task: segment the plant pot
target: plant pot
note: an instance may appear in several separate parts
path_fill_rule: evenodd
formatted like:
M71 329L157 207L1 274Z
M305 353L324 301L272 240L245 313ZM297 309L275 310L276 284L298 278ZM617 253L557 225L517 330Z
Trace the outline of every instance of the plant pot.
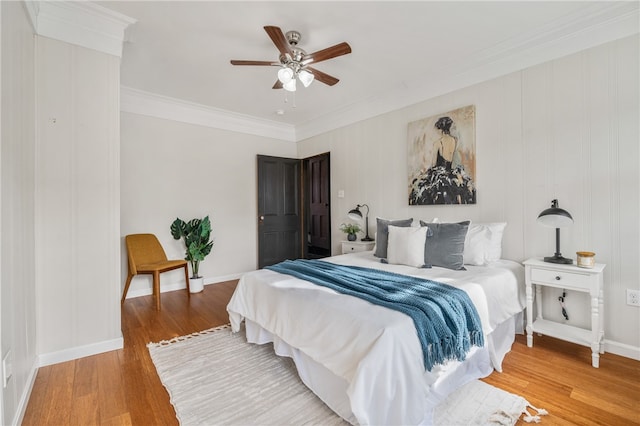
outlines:
M196 278L190 277L189 280L189 287L190 293L198 293L203 291L204 287L204 279L205 278L201 277Z
M348 241L356 241L357 237L356 234L348 234L347 237Z

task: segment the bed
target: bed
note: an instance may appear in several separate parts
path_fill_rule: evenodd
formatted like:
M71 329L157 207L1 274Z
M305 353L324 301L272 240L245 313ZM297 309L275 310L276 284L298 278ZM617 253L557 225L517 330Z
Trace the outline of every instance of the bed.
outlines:
M466 263L461 270L439 267L423 268L401 264L381 262L377 252L369 251L321 259L336 264L368 268L429 279L462 289L472 301L480 318L485 341L482 347L473 346L463 361L451 360L435 366L428 372L424 367L421 347L413 321L409 316L289 275L265 269L245 274L240 280L227 308L233 332L240 331L243 323L248 342L259 344L272 342L277 355L292 357L302 381L335 412L351 424L431 424L434 408L456 389L472 380L489 375L494 369L500 371L503 358L510 349L516 332L522 332L522 313L525 303L523 266L518 263L503 259L481 262L481 266ZM390 226L389 247L393 244L396 226ZM467 234L467 248L472 245Z

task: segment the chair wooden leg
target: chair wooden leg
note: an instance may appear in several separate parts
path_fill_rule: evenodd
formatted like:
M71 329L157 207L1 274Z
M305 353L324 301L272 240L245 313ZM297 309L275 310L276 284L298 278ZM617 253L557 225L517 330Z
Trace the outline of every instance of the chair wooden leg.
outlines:
M128 274L128 275L125 286L121 301L121 305L123 304L126 298L127 293L132 280L133 276L132 274Z
M185 269L185 273L186 287L188 294L189 299L190 297L190 284L188 268L188 264L184 267Z
M153 291L155 298L156 310L159 311L161 310L160 297L160 274L158 271L154 271L153 274Z

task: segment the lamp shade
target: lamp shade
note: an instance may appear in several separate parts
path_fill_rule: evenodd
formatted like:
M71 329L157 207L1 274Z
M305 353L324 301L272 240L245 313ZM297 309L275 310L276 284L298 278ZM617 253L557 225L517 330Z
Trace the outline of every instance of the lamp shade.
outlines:
M306 70L300 70L298 74L298 78L302 83L305 88L308 87L312 83L314 79L314 75L310 72Z
M294 73L293 72L290 68L284 67L278 71L278 78L281 83L286 84L291 81L294 77Z
M553 199L551 207L546 209L540 213L537 219L538 223L544 226L555 228L563 228L571 226L573 222L573 218L569 212L563 209L558 207L558 203L557 199Z
M297 91L296 90L296 79L294 78L283 84L283 88L288 91L293 92Z
M349 211L348 213L348 217L353 220L357 220L358 221L363 219L363 217L362 213L357 206L356 208Z

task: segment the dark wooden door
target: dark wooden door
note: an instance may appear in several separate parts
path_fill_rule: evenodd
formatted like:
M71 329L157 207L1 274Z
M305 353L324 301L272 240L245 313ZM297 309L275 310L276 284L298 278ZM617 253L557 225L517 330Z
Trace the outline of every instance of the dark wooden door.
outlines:
M305 160L306 164L305 171L307 190L307 211L308 237L307 258L330 256L331 252L330 205L330 157L328 152L317 156L311 157Z
M258 155L258 265L259 269L288 259L302 258L301 184L301 160Z

